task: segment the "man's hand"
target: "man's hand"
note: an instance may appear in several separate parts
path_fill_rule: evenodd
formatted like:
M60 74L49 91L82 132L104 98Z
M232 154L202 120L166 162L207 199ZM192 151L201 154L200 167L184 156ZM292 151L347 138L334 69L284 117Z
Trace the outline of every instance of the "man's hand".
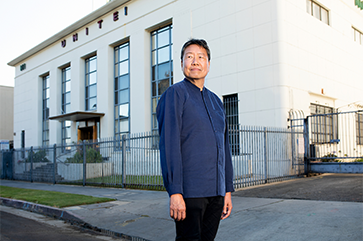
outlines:
M186 217L186 209L185 202L182 195L180 194L174 194L170 196L170 217L177 221L181 221L185 219Z
M222 220L223 220L230 216L231 212L233 207L232 208L231 192L227 192L224 199L224 205L222 214L221 219Z

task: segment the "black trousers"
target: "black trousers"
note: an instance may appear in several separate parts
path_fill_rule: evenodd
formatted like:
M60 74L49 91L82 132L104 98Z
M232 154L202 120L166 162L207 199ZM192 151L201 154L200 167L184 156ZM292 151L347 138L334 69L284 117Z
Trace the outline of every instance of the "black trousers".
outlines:
M186 198L184 199L186 206L186 219L182 221L175 221L176 225L176 241L213 241L217 233L223 209L224 203L224 197L220 196L215 197L197 198Z

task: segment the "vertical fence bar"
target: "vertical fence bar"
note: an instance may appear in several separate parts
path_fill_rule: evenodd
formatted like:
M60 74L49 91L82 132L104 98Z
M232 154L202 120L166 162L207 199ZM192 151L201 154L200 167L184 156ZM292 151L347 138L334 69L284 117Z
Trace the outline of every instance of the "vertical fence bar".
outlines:
M309 159L310 155L309 140L309 121L308 117L304 119L304 127L303 131L304 143L304 174L307 175L310 170Z
M54 144L53 149L53 184L56 184L56 171L57 167L56 162L56 144Z
M124 135L122 135L122 143L121 141L122 149L122 187L125 187L126 185L126 136Z
M268 181L267 178L268 180L268 176L267 171L268 173L267 164L267 129L268 128L264 127L264 157L265 173L265 183L269 182Z
M31 146L29 156L30 154L30 163L31 161L30 166L30 181L33 182L33 146Z
M86 145L85 141L82 142L83 150L83 186L87 185L86 184Z

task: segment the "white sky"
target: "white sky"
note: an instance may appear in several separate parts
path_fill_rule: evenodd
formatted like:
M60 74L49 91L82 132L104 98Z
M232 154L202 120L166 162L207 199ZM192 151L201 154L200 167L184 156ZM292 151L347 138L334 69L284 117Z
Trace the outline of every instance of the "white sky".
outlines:
M0 0L0 85L10 86L14 86L15 68L7 65L7 63L29 50L50 37L59 32L70 25L108 2L108 0Z

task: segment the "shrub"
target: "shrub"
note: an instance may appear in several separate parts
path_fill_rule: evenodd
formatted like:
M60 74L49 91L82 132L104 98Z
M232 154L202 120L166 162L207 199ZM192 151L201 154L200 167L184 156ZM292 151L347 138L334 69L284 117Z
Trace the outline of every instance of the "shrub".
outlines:
M102 163L103 161L102 154L101 156L100 152L95 149L91 147L87 146L86 149L86 163ZM83 163L83 149L81 148L78 150L77 150L73 157L67 159L66 163Z
M28 152L28 156L25 160L25 162L31 162L31 157L32 155L32 159L33 163L38 162L36 163L43 162L51 162L47 159L46 155L46 151L44 150L39 150L38 152L30 151Z
M338 156L332 153L329 153L327 154L322 157L323 159L320 160L323 162L340 162L340 160L336 159L334 159Z

